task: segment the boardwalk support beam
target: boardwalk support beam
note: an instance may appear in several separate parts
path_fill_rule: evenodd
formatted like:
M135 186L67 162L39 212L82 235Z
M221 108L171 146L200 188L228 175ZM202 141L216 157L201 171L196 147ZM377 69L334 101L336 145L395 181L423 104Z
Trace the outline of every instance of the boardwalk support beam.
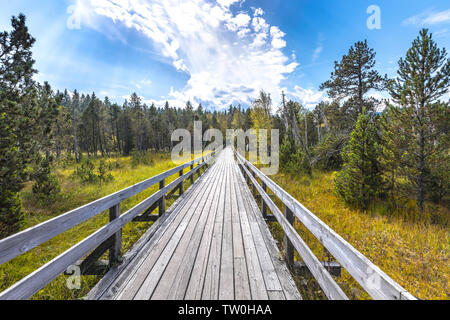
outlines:
M179 195L181 196L183 193L183 181L181 181L179 185ZM179 171L179 177L182 177L183 175L183 170Z
M284 237L284 241L285 255L287 263L290 267L294 267L294 247L292 243L289 239L285 233ZM293 226L294 222L294 216L291 210L286 206L285 207L285 211L284 209L285 216L290 225Z
M321 263L324 267L332 276L339 277L341 276L341 266L338 262L334 261L322 261ZM313 277L313 276L309 270L305 263L299 261L295 261L293 267L296 273L302 276L307 277Z
M111 238L112 238L112 245L109 250L109 265L110 267L116 264L121 262L122 237L122 229L121 229L115 233ZM114 221L120 217L120 203L110 208L109 217L110 215L110 222Z
M263 198L261 196L261 201L262 213L265 220L267 217L267 209L266 204ZM267 192L267 187L265 183L263 181L262 185L262 189L263 187L264 192Z
M160 216L165 213L165 195L163 195L160 200L159 203L159 216ZM165 179L162 179L159 184L159 188L160 190L164 188L165 186Z

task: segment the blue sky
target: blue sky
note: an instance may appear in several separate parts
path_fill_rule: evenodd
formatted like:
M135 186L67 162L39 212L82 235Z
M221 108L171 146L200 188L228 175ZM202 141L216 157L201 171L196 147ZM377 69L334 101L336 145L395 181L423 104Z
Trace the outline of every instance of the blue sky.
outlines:
M161 106L167 99L172 105L183 106L188 99L196 104L200 102L211 108L221 108L233 103L248 104L261 89L271 92L275 105L279 103L281 91L285 91L289 97L312 107L327 96L319 90L320 84L329 78L335 60L339 60L354 42L365 39L377 52L377 69L383 74L394 77L398 59L403 56L420 29L425 26L432 31L439 46L450 49L450 3L446 0L427 1L409 0L382 1L348 0L333 1L293 0L217 0L39 0L1 0L0 30L8 30L10 16L23 12L27 17L31 33L37 40L34 51L39 81L49 81L54 88L74 90L88 93L95 91L99 97L109 96L112 101L121 102L134 91L148 103L154 102ZM381 15L381 29L367 28L368 9L372 4L379 7Z

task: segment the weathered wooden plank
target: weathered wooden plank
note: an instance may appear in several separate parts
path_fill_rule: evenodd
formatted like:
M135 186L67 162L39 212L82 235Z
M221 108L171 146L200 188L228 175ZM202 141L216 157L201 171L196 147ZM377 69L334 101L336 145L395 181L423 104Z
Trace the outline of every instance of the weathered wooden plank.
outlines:
M246 259L246 263L248 270L249 282L252 299L259 300L267 300L269 299L265 284L263 275L253 238L247 215L248 213L242 195L241 185L246 182L238 182L238 185L235 190L237 198L243 241ZM236 169L234 175L236 179Z
M225 199L222 241L221 264L220 270L219 293L219 300L233 300L235 296L234 293L233 261L233 241L232 243L233 235L231 213L231 201L230 178L230 164L227 162L227 171L225 179L227 180L225 192Z
M253 214L253 210L252 201L254 202L250 189L245 186L241 186L241 190L246 210L250 228L251 232L262 271L267 291L278 291L283 290L282 286L277 275L276 270L269 252L265 243L263 235L260 230L258 222L255 215Z
M289 300L297 300L302 299L301 295L300 295L288 269L286 265L282 259L276 243L272 236L256 203L252 197L249 203L249 207L252 208L253 218L258 224L264 239L267 249L268 250L275 268L279 280L284 292L285 298ZM245 183L241 172L236 167L237 175L241 179L243 191L242 192L250 195L250 191Z
M90 218L114 206L136 194L148 188L162 180L180 171L180 169L188 167L193 163L198 163L203 159L198 159L169 170L165 172L107 196L44 222L4 239L0 240L0 265L30 250L85 221ZM206 156L209 160L210 155Z
M139 300L149 300L154 294L159 282L161 285L161 294L166 295L174 278L177 276L177 272L176 268L169 268L169 262L173 259L175 259L173 266L176 266L182 263L182 253L187 250L187 246L192 237L193 232L201 216L204 206L207 205L207 201L214 185L214 180L208 181L209 186L205 188L205 192L202 196L198 195L194 203L190 207L187 215L190 216L190 220L186 220L180 224L149 274L143 282L134 299ZM163 299L159 295L156 299Z
M266 176L253 165L247 161L240 155L236 153L237 157L249 167L280 199L284 204L290 208L295 215L314 235L368 293L375 299L396 300L400 299L409 300L416 300L416 298L409 293L346 241L316 216L274 182Z
M125 253L124 257L124 262L120 265L110 270L89 293L86 299L91 300L103 299L110 300L114 298L128 282L130 278L137 270L151 249L159 240L166 230L167 226L178 216L184 206L195 190L201 186L201 182L190 187L184 195L176 200L172 205L149 229L130 250ZM197 181L199 182L208 176L204 175Z
M298 234L293 227L263 190L261 186L257 183L255 178L252 175L250 178L253 182L254 186L261 195L268 207L276 217L283 229L286 235L289 239L307 265L313 275L329 299L348 299L346 295L319 261ZM249 173L247 167L242 167L247 174Z
M186 231L171 259L161 279L152 296L152 299L157 300L169 299L172 300L176 299L180 300L184 298L186 290L199 247L200 241L203 236L206 223L211 220L211 209L214 203L214 199L218 196L220 189L220 172L210 177L213 184L210 188L209 195L198 200L204 201L203 209L199 206L196 211L199 217L196 224L191 221L189 228Z
M195 266L192 271L186 291L183 299L190 300L200 300L202 297L203 285L205 281L208 264L208 259L212 243L214 229L216 225L216 218L219 213L220 194L224 194L225 179L221 178L219 180L220 184L220 188L216 194L214 200L212 207L214 211L211 213L204 231L195 261ZM224 177L224 172L223 163L219 162L214 165L220 167L220 177ZM181 296L176 296L173 298L177 299Z
M279 291L271 290L272 291L268 291L269 299L272 300L286 300L286 298L283 291Z
M169 299L185 299L188 289L189 282L199 274L194 271L198 270L201 274L206 269L205 246L209 247L211 237L211 233L214 225L214 221L216 216L219 196L222 191L223 179L224 172L221 168L222 164L215 164L219 167L215 175L209 179L214 179L214 188L211 201L204 209L206 216L203 225L200 225L199 230L195 232L195 237L189 244L190 247L187 249L185 257L178 271L178 278L173 283L168 296L166 297ZM198 282L203 284L203 278ZM201 290L198 291L201 297ZM199 258L199 261L197 265L197 258Z
M208 261L206 271L201 299L206 300L217 300L219 297L219 288L220 274L221 256L222 242L224 213L225 199L225 192L221 192L218 205L218 210L215 221L214 226L211 243ZM226 166L222 170L228 171Z
M276 271L269 253L266 246L258 224L256 221L250 221L249 223L253 237L261 267L263 271L263 276L265 280L266 288L268 291L275 290L283 290L283 289L277 275ZM247 196L247 200L244 197L244 201L251 201Z
M196 202L195 201L197 194L193 194L187 202L183 203L183 207L180 213L174 222L170 224L160 240L155 245L147 254L147 257L141 262L141 266L135 273L131 275L126 287L118 294L117 299L130 300L134 298L145 280L168 243L170 242L172 236L177 228L181 225L185 226L192 216L187 215L191 205ZM200 188L202 195L207 188ZM209 183L208 179L204 180ZM201 167L199 165L196 169Z
M233 246L234 281L235 297L236 300L251 300L251 294L247 264L243 239L243 233L241 227L241 219L238 204L238 200L236 190L239 186L234 176L235 166L236 168L233 158L230 172L231 202L232 224Z

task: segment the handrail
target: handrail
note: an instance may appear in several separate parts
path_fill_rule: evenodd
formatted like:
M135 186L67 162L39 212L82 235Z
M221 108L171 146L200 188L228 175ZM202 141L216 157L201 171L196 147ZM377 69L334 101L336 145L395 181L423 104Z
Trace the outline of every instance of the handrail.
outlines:
M242 160L238 158L238 160L246 174L250 179L267 206L272 212L293 245L303 258L308 268L316 279L326 295L330 299L348 300L348 298L321 263L314 255L300 236L274 203L263 189L257 182L256 178L254 178L243 164Z
M319 282L324 280L316 277L316 275L321 272L313 269L318 267L316 263L306 261L311 258L307 252L301 252L301 243L296 244L299 238L293 235L291 228L286 225L287 220L279 218L281 213L273 207L273 203L270 198L248 171L248 167L283 203L286 207L290 209L303 224L339 262L367 292L373 299L388 300L416 300L416 298L408 292L346 241L327 225L284 190L260 171L235 150L235 155L250 178L268 206L272 211L288 237L304 260L311 272Z
M45 222L4 239L0 241L0 264L26 252L33 248L109 208L113 208L125 200L176 173L180 172L187 167L191 167L190 171L182 175L150 196L146 199L81 241L16 283L11 287L0 293L0 299L25 299L30 297L59 275L65 271L67 267L75 263L80 259L113 236L135 217L158 201L169 191L180 186L185 179L192 177L199 170L211 161L215 154L211 153L205 156L179 166L127 188ZM199 163L196 167L192 168L195 163ZM23 246L17 248L18 244Z
M210 158L211 154L205 156L179 166L119 191L92 202L34 226L6 238L0 240L0 265L36 247L62 233L95 216L152 186L170 176L190 166L199 162Z

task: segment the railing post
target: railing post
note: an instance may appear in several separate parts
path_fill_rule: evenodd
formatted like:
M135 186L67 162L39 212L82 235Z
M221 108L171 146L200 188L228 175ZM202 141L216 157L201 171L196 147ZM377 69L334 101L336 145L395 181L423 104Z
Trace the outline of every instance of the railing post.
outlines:
M114 264L121 261L121 253L120 253L122 246L122 229L121 229L112 236L113 240L113 244L109 250L109 263L110 267ZM110 222L120 217L120 203L110 208L109 212Z
M256 191L256 189L254 183L252 183L252 189L254 195ZM254 172L252 171L251 173L256 180L256 176Z
M180 182L179 191L179 192L180 197L183 193L183 181ZM183 175L183 170L180 170L179 172L179 176L182 177Z
M249 174L245 174L245 170L244 172L245 176L247 185L248 185L250 181ZM242 167L246 166L244 165L246 164L242 164Z
M294 248L291 242L285 234L284 239L284 244L286 261L289 266L293 266L294 264ZM288 221L292 226L295 218L291 210L285 205L284 204L285 210L285 216Z
M191 172L190 181L191 179L191 184L194 184L194 173L191 171L194 169L194 165L192 164L190 167Z
M165 194L161 197L159 205L159 216L160 216L165 213ZM159 184L159 188L160 190L164 188L165 186L165 179L162 179Z
M262 213L265 220L267 217L267 207L265 201L264 202L263 198L261 194L261 201ZM265 193L266 192L267 194L267 187L265 183L263 181L262 183L262 187Z

